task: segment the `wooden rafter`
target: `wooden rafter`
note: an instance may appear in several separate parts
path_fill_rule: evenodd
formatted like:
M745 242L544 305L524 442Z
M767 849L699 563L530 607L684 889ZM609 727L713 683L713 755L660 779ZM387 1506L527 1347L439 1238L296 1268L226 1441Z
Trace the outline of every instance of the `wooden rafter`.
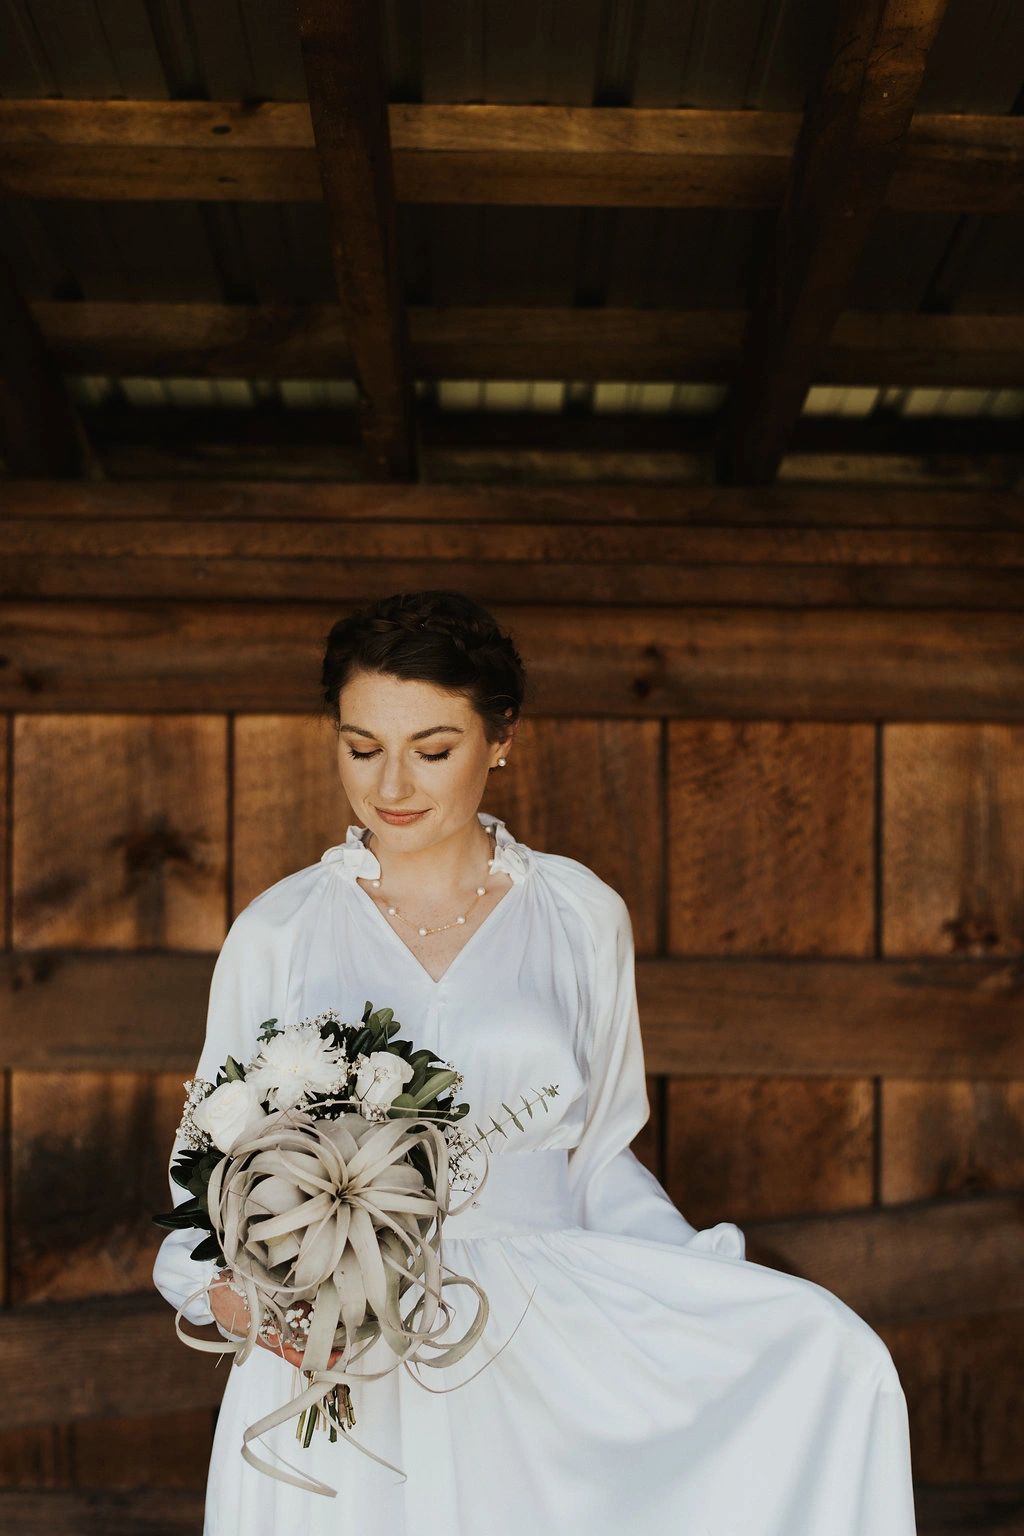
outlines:
M758 296L748 324L741 367L725 411L719 440L718 471L722 480L764 483L775 475L834 326L842 310L863 249L904 149L928 54L949 0L841 0L827 67L805 113Z
M336 282L349 347L350 369L358 387L361 433L372 471L381 479L412 478L415 473L413 397L398 248L397 211L390 147L379 7L360 0L299 0L296 10Z
M717 382L734 378L747 317L744 311L485 307L409 308L410 365L416 379L562 379ZM343 378L352 375L353 361L341 306L38 301L32 309L47 344L66 373L219 378ZM849 312L841 316L818 360L814 382L850 385L935 385L994 388L1024 385L1024 315Z
M86 442L57 363L49 353L33 312L21 295L9 262L0 250L0 434L0 449L8 474L56 477L79 476L89 458Z
M772 208L781 204L802 119L800 113L735 110L397 104L386 106L397 200L402 203L655 207ZM0 100L0 195L12 197L123 200L319 202L323 194L309 107L303 102L269 102L252 106L229 101ZM1024 210L1024 117L1017 115L919 114L912 120L885 193L886 206L906 211L1006 212Z

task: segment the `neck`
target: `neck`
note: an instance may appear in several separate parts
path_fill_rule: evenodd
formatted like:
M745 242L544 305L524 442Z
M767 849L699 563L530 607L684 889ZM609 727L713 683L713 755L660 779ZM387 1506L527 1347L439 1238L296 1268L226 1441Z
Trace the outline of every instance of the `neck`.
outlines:
M382 848L375 833L369 830L362 839L377 858L381 871L381 890L397 901L405 894L423 900L450 901L475 890L478 885L487 883L491 873L485 863L496 850L496 828L493 824L486 827L477 820L476 824L418 852L404 854Z

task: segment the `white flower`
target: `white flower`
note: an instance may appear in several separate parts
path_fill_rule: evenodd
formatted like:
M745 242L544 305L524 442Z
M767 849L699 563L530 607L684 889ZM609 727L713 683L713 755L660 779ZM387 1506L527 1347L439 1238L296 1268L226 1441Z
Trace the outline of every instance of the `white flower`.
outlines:
M367 1110L389 1106L402 1091L414 1074L414 1067L407 1061L393 1052L384 1051L371 1053L363 1058L356 1074L354 1094L367 1108L362 1112L369 1118Z
M309 1093L332 1093L346 1086L349 1069L344 1050L330 1045L321 1035L319 1025L314 1021L305 1021L297 1025L291 1025L269 1039L248 1070L246 1081L256 1085L261 1099L277 1110L294 1108Z
M193 1109L192 1118L194 1125L209 1134L213 1142L221 1151L228 1153L233 1145L246 1130L258 1128L258 1122L266 1118L261 1102L261 1096L256 1086L248 1080L231 1080L216 1088Z

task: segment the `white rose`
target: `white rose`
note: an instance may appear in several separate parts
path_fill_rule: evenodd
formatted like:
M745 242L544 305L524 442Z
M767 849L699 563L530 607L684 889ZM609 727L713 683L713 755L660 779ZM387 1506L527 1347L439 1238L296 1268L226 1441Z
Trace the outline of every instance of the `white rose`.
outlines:
M403 1058L393 1053L385 1051L371 1053L364 1058L357 1071L355 1083L355 1096L368 1106L389 1106L402 1091L414 1074L414 1067Z
M193 1111L192 1119L196 1126L210 1135L215 1145L227 1154L245 1130L258 1128L258 1121L267 1118L261 1104L260 1091L256 1085L244 1080L231 1080L214 1089Z

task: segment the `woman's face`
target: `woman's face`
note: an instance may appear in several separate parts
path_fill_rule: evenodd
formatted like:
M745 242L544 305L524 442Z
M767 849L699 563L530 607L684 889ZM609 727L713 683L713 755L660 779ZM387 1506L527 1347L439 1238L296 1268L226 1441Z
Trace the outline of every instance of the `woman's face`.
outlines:
M407 852L423 848L462 829L475 816L487 782L489 769L504 752L508 742L488 744L480 718L466 699L433 684L360 671L342 688L339 698L338 766L342 787L358 821L371 829L384 846ZM403 825L385 820L380 810L427 812Z

